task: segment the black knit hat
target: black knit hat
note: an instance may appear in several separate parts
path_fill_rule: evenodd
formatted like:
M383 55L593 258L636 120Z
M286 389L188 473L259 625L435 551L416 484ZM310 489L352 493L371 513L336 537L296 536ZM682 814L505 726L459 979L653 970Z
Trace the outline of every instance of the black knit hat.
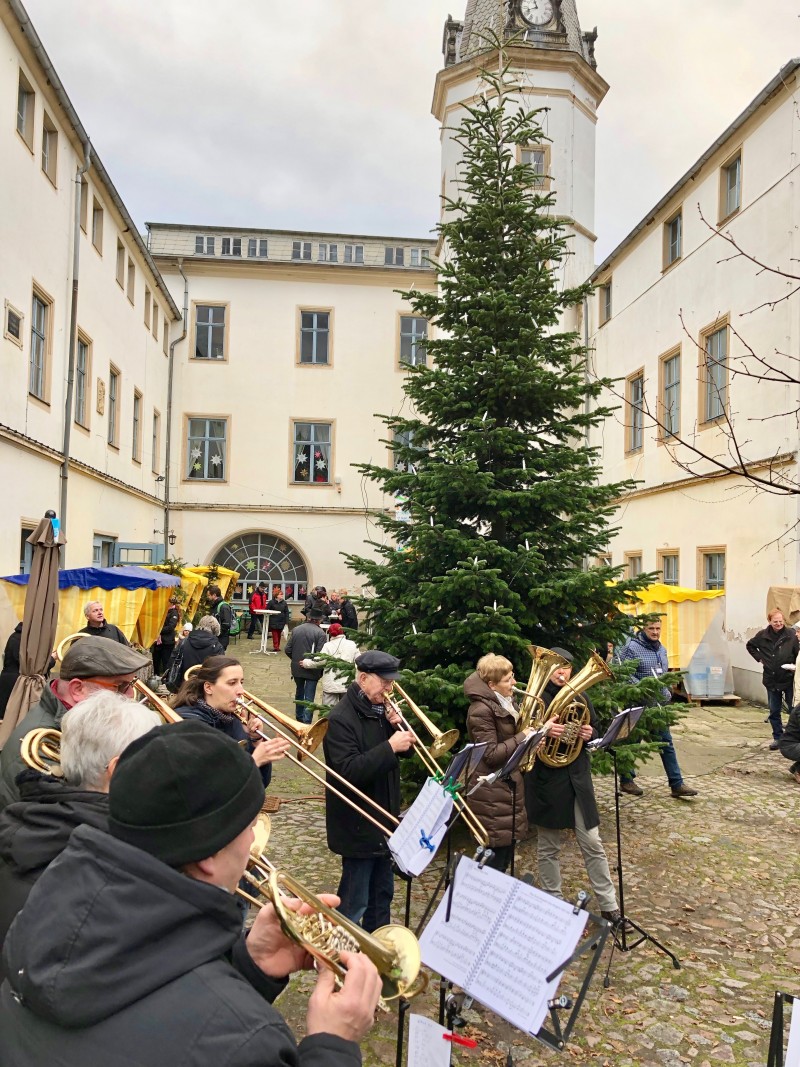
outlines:
M559 647L553 647L551 650L553 653L560 656L571 664L573 662L574 658L572 654L569 651Z
M203 723L188 720L178 723L159 726L134 741L123 751L111 780L109 792L109 827L111 835L156 857L169 866L176 867L211 856L228 844L253 822L264 801L264 788L258 768L250 755L230 738Z

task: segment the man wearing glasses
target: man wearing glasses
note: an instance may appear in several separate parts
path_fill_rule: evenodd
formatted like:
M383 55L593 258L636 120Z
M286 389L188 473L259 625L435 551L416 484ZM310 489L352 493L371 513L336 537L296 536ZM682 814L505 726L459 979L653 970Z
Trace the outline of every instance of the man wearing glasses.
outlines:
M149 664L149 657L142 655L129 646L99 637L85 636L73 642L62 661L59 678L46 685L39 702L32 707L9 737L0 755L0 810L20 799L15 777L26 768L20 754L20 742L27 733L38 728L60 729L61 720L65 712L93 694L104 690L116 692L124 696L132 696L132 685L138 671Z

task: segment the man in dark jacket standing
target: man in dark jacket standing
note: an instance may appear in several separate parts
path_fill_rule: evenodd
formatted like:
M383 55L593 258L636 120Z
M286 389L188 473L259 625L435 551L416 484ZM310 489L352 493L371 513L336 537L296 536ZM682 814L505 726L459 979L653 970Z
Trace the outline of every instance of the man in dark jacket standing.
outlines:
M414 743L414 734L398 728L401 719L395 712L387 711L385 699L399 673L400 660L383 652L370 650L355 658L356 678L329 716L329 727L323 743L326 763L389 813L397 818L400 807L400 779L398 755L409 751ZM370 932L389 923L394 886L392 862L385 834L326 789L326 824L328 848L342 857L342 876L338 891L341 912ZM370 806L367 813L381 821L380 815ZM365 802L352 793L353 801L363 807ZM345 789L335 780L331 785ZM387 830L394 829L386 819Z
M538 829L538 851L539 885L545 891L561 898L562 883L559 859L564 830L573 830L582 853L587 873L603 917L612 923L619 920L620 913L605 851L599 833L599 817L592 780L590 758L584 744L577 758L564 767L551 767L537 759L533 769L525 776L526 800L529 819ZM555 670L542 695L546 708L572 676L571 666ZM588 707L591 721L580 728L584 743L598 736L596 717L591 703L583 694L574 698ZM560 737L566 726L561 723L550 726L549 736ZM573 656L564 649L554 647L553 652L572 663Z
M267 597L265 584L262 581L253 591L250 596L248 604L248 608L250 615L250 621L247 636L247 640L252 640L255 632L263 632L264 616L256 613L267 609Z
M344 628L354 630L358 628L358 618L356 610L346 591L342 591L340 602L340 612L341 622Z
M95 636L107 638L116 641L121 644L129 645L130 643L120 628L105 619L103 607L99 600L85 604L84 613L88 624L80 632Z
M779 609L773 609L767 614L768 625L746 643L747 652L763 667L763 683L767 692L769 711L769 721L772 729L773 739L769 749L777 751L783 733L782 704L785 700L788 712L792 711L794 679L793 672L784 666L796 663L799 647L797 634L794 628L786 626L783 614Z
M160 717L149 708L109 691L103 691L88 698L63 716L60 752L61 778L30 769L19 777L20 801L9 805L0 815L0 949L13 919L24 904L33 886L49 865L64 849L75 826L87 824L106 831L108 824L108 791L110 780L121 753L128 744L161 723ZM5 976L0 960L0 983Z
M245 938L234 892L247 862L264 790L256 767L248 755L222 735L195 721L157 727L125 748L112 778L109 794L109 833L84 825L75 830L66 849L40 878L9 932L4 951L9 978L0 988L0 1061L4 1067L57 1063L62 1067L84 1067L88 1064L189 1064L202 1067L357 1067L361 1062L358 1043L371 1026L382 983L374 966L364 954L342 953L346 973L341 990L336 991L332 971L323 967L308 1005L306 1036L299 1045L282 1017L271 1005L291 973L311 966L309 954L282 934L273 907L262 908Z
M233 620L232 607L223 599L220 587L216 585L209 585L206 592L206 596L209 604L209 612L220 624L219 642L224 652L228 647Z
M310 657L321 650L326 640L326 636L320 625L323 613L312 607L308 613L308 621L297 626L291 633L284 649L285 653L291 660L291 673L296 685L296 718L300 723L309 724L313 721L313 713L301 702L314 702L317 685L323 673L323 667L314 667Z

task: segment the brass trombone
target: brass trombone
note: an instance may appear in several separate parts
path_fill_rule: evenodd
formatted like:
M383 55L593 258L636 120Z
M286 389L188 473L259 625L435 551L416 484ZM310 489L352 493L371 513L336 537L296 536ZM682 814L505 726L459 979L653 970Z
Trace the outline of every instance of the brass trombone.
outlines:
M20 754L23 761L29 768L57 777L64 777L60 764L60 751L61 735L60 731L50 728L37 728L24 735L20 742Z
M419 943L412 931L403 926L393 924L382 927L370 934L324 902L296 879L273 864L254 845L244 877L256 892L257 897L240 888L235 891L242 898L260 908L272 902L284 934L311 955L317 963L332 970L339 985L344 979L346 972L340 961L340 952L345 951L364 953L375 965L382 980L381 1003L401 997L408 999L423 991L427 985L427 975L420 974L421 958ZM312 909L310 915L294 911L286 906L286 896L298 898Z
M81 632L76 632L65 637L59 643L56 648L56 659L58 663L62 662L69 648L65 649L65 645L69 642L69 647L74 641L89 635Z
M418 755L430 776L435 778L442 779L444 775L444 769L437 761L431 751L427 749L404 715L398 703L387 693L384 698L387 704L400 718L403 728L412 734L415 742L413 748L414 752ZM484 846L488 845L488 835L485 828L464 799L459 793L453 792L454 806L461 815L478 844Z
M415 717L419 720L433 739L432 743L427 747L432 757L437 758L448 753L458 741L460 734L456 728L448 731L441 731L420 709L399 684L395 681L393 689Z
M183 721L182 717L170 707L168 703L150 689L141 681L141 680L137 679L131 684L133 689L142 699L138 702L149 705L162 719L165 724L174 724Z
M287 752L285 757L294 763L364 818L370 822L389 838L394 830L389 829L361 807L353 800L316 773L298 757L294 756ZM323 769L326 773L344 784L349 791L371 806L396 829L400 821L371 798L351 784L348 780L328 766L310 751L305 750L305 755ZM247 726L247 721L251 715L257 718L278 736L289 741L293 746L297 746L297 739L276 723L269 720L263 712L256 710L252 703L240 698L236 702L239 709L234 713ZM264 740L272 739L260 729L253 731Z

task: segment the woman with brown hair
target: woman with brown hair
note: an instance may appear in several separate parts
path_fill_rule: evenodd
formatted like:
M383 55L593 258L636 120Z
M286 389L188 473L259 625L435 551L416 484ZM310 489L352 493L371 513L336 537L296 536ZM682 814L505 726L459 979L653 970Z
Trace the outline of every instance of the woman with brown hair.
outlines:
M507 658L494 654L486 654L478 661L477 670L464 682L464 691L470 702L467 718L467 730L470 742L488 744L471 781L500 770L517 748L530 737L534 729L518 730L518 711L513 701L514 675L513 666ZM489 846L495 854L486 864L504 872L510 863L514 843L527 835L527 819L523 781L519 770L514 770L509 782L499 780L491 784L482 785L470 795L470 805L487 830Z
M256 718L246 728L236 714L237 702L244 694L242 665L234 658L217 654L206 659L199 668L184 680L180 689L171 702L174 709L183 719L196 719L222 732L236 743L245 742L245 746L259 768L265 788L270 783L273 762L282 758L291 747L290 742L278 737L268 740L260 740L255 730L261 725Z

